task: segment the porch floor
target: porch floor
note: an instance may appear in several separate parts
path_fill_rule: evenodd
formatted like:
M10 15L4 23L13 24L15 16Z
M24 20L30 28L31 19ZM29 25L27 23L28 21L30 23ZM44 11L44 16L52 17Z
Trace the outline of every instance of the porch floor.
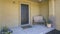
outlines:
M13 32L12 34L44 34L49 32L50 31L54 30L54 28L49 28L43 25L34 25L30 28L28 28L24 29L20 27L18 27L12 28Z

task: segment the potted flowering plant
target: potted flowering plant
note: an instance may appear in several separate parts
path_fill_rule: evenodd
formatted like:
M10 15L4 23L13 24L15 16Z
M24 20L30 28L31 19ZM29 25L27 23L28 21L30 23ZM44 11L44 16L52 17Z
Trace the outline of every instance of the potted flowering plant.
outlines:
M50 20L48 20L47 23L47 27L51 27L51 25L52 21Z

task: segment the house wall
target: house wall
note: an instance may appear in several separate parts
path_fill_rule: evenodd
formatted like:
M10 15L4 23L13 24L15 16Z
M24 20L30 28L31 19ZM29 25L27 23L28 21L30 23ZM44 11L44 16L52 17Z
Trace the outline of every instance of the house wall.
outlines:
M43 15L47 22L49 15L49 1L44 1L46 2L41 2L40 5L40 15Z
M0 28L2 24L2 4L3 4L1 0L0 3Z
M60 0L55 0L55 10L56 22L55 21L56 25L56 29L59 30L60 30Z
M53 27L56 28L56 24L55 23L56 20L55 17L56 19L55 14L55 0L49 0L49 18L52 22Z
M3 5L2 9L3 7L2 11L3 9L2 16L2 26L8 26L9 27L18 26L18 3L13 4L13 1L12 3L13 0L2 0L3 4L2 7Z
M37 15L43 15L46 19L47 21L49 13L47 12L49 12L48 9L49 11L48 6L48 1L41 3L34 2L26 0L0 0L0 27L5 26L11 27L15 27L19 25L20 25L21 21L20 18L21 20L21 15L20 10L21 12L20 8L21 10L21 5L19 4L24 3L29 4L30 9L29 7L30 11L29 9L30 13L30 22L31 26L33 22L33 17ZM14 2L13 3L13 1L14 1Z
M51 16L51 15L55 17L55 19L54 24L56 25L54 25L57 30L60 30L60 0L49 0L49 16Z
M0 20L0 24L3 24L1 26L16 27L16 26L20 25L21 22L20 22L20 18L21 16L20 16L21 14L20 14L20 9L21 7L20 7L20 4L22 1L23 3L29 3L30 6L30 17L31 19L30 20L31 23L30 24L32 24L33 16L39 15L40 13L39 13L40 12L40 9L39 9L39 4L35 2L27 1L27 0L21 0L19 1L19 0L0 0L0 2L1 4L0 5L2 5L0 6L1 7L0 10L1 13L0 13L0 17L2 15L2 20ZM1 12L1 8L2 8L2 12ZM15 1L14 3L13 1ZM3 3L3 4L2 3ZM2 7L1 6L2 6ZM0 19L1 19L1 18ZM2 21L2 22L1 22Z
M49 18L52 14L53 16L53 7L52 9L53 5L52 0L49 0Z

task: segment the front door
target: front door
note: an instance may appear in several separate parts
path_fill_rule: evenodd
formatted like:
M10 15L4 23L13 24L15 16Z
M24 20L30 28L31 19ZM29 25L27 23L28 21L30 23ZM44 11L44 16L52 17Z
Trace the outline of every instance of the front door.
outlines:
M29 24L29 5L25 4L21 4L21 25Z

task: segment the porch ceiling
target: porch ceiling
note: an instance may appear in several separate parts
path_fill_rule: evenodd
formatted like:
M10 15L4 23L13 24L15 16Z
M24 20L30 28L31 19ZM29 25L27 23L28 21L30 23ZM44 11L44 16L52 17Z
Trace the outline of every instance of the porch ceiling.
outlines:
M28 0L30 1L39 2L44 2L49 0Z

